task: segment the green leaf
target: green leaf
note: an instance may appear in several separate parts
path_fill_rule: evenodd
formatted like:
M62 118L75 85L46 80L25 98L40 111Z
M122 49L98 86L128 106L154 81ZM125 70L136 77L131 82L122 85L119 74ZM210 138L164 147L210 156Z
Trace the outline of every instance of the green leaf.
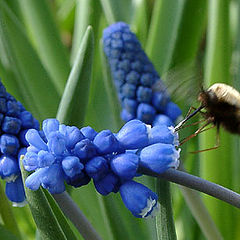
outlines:
M174 48L174 52L172 54L170 68L181 65L187 62L191 62L195 60L202 42L203 41L204 31L206 27L207 15L207 1L205 0L194 1L190 0L186 0L184 6L177 33L177 37Z
M157 230L158 240L175 240L177 239L173 219L172 205L171 201L170 184L169 182L161 179L157 179L157 183L156 187L157 191L157 195L159 196L160 211L156 217L156 226Z
M85 34L80 47L69 77L58 109L57 118L61 123L65 123L77 126L82 126L83 124L89 96L89 89L91 77L93 52L94 47L93 42L93 35L92 28L89 26Z
M133 8L132 1L130 0L113 1L111 0L101 0L102 7L105 14L105 16L108 22L109 25L118 21L122 21L130 23L131 21L132 14L135 9Z
M4 224L4 227L12 234L18 237L18 239L21 239L21 235L18 227L17 222L13 214L11 207L3 189L2 188L2 184L0 184L0 194L1 198L0 205L0 212L1 218ZM1 231L0 229L0 236L2 236Z
M212 83L220 82L230 84L230 67L231 47L229 27L229 0L220 0L218 1L209 1L208 12L207 46L206 51L205 68L204 77L205 86L209 87ZM201 154L201 162L202 166L201 173L202 177L222 185L231 189L233 188L232 168L234 164L230 160L233 156L232 148L233 144L233 139L231 135L220 128L220 147L216 150L208 151ZM214 199L205 197L205 202L214 220L222 233L223 238L234 239L235 227L236 222L235 219L238 214L232 207ZM201 136L200 135L201 145L201 149L212 147L216 144L216 130L214 131L208 131ZM228 223L232 229L230 232L228 227L223 223L222 219Z
M19 238L14 235L9 231L5 228L4 227L3 225L0 225L0 233L1 239L8 240L17 240L21 239Z
M47 3L46 0L37 1L27 0L18 0L19 5L22 11L22 14L25 20L25 23L29 31L35 47L44 67L48 72L59 94L62 94L65 84L68 75L70 71L70 66L69 61L66 50L63 45L60 38L56 25Z
M48 240L65 240L67 239L50 206L47 199L42 190L43 189L38 189L37 191L33 191L29 189L25 186L25 181L28 175L28 172L24 169L21 161L20 160L22 176L23 179L25 192L28 203L35 222L37 226L41 239Z
M67 239L69 239L74 240L78 238L74 235L74 234L65 216L57 204L52 196L48 191L44 189L43 191L50 205L53 212L56 217L58 222L62 229Z
M8 54L7 59L10 63L10 65L13 70L15 79L18 83L18 86L22 92L22 96L24 96L24 100L23 104L40 120L41 120L47 117L53 117L56 112L56 108L59 101L59 96L48 75L46 71L42 65L39 59L28 40L22 26L18 20L7 6L3 0L0 0L0 34L5 48Z
M146 48L146 52L154 64L159 74L161 75L167 71L169 67L177 38L177 34L180 23L181 18L185 1L167 0L169 1L155 1L150 26Z
M100 16L102 15L101 8L99 1L93 0L83 0L81 1L77 1L76 4L75 20L74 25L74 31L72 44L71 55L71 63L73 63L75 59L82 40L88 26L91 25L93 29L94 33L94 42L98 43L97 42L98 32L98 28L100 20Z

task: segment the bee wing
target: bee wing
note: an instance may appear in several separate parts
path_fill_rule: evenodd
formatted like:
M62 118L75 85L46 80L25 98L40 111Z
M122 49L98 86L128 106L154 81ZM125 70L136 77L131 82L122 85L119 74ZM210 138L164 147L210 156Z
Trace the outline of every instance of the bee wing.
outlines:
M199 69L196 65L192 64L188 63L190 64L184 64L180 66L178 66L168 71L167 73L163 74L162 79L164 83L164 86L161 80L156 82L152 87L153 91L162 91L166 89L170 96L173 101L178 102L183 100L191 105L192 103L196 101L198 93L200 92L202 85L202 75Z

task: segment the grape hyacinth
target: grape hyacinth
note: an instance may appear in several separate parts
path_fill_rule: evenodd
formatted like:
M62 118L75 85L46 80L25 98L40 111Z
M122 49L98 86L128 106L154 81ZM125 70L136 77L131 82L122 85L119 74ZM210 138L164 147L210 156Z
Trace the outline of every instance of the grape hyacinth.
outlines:
M111 25L103 31L103 39L104 51L108 59L112 75L118 94L122 107L121 117L126 122L133 119L139 119L147 124L156 125L165 124L171 127L176 120L181 115L181 111L176 104L171 101L164 85L153 65L143 50L135 34L131 32L129 25L123 22L118 22Z
M146 217L153 214L157 207L157 195L143 185L134 181L133 178L139 175L138 170L142 168L149 169L157 173L161 173L171 167L177 168L179 163L179 155L180 149L176 150L178 143L178 135L174 132L172 128L164 125L152 127L138 120L132 120L128 122L122 127L118 133L113 133L109 130L104 130L98 133L90 127L85 127L81 129L60 124L56 119L48 119L43 122L43 134L41 136L38 131L34 129L30 129L26 134L26 139L29 144L27 151L23 159L23 165L27 171L35 171L26 178L26 186L32 190L36 190L41 186L47 189L53 194L62 193L65 189L64 182L75 187L79 187L88 183L92 178L96 189L102 195L120 191L121 196L125 205L132 213L135 217Z
M6 181L6 187L5 191L7 196L10 201L12 201L14 206L20 206L24 205L25 195L23 186L21 176L19 165L19 156L26 151L23 149L28 146L25 137L26 131L31 128L35 129L39 129L39 124L37 120L33 118L32 114L25 109L20 102L16 101L16 99L8 93L3 85L0 80L0 174L1 178Z

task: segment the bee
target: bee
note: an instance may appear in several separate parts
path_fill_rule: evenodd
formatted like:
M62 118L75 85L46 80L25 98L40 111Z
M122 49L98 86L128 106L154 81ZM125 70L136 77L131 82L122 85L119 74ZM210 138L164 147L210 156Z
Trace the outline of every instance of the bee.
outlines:
M240 94L237 90L230 86L226 84L220 83L215 83L206 90L202 89L198 96L197 100L200 102L200 106L197 108L190 108L195 110L190 114L191 110L187 116L180 122L179 122L175 128L175 132L179 130L184 126L186 122L198 113L202 114L204 124L193 134L184 139L180 144L182 144L187 141L191 138L194 137L203 131L207 130L205 128L212 123L212 127L217 127L217 143L215 147L211 148L212 149L219 147L219 131L220 125L229 132L235 134L240 134ZM211 149L206 149L197 152L207 151Z

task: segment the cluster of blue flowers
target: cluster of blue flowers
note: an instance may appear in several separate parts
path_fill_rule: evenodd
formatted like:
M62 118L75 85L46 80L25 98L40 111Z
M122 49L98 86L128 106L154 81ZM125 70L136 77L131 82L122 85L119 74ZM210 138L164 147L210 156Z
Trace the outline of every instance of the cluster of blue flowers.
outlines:
M163 83L150 60L149 60L135 34L131 32L129 26L125 23L119 22L109 26L109 27L104 30L103 39L104 51L108 59L111 71L121 104L123 109L121 115L122 119L126 122L132 119L139 119L144 122L153 125L164 124L171 126L181 114L181 111L176 104L171 101L169 96Z
M19 165L18 157L22 152L24 147L28 146L25 137L26 131L33 128L35 129L39 129L39 124L37 120L33 118L32 114L24 109L21 103L15 100L15 98L8 93L3 85L0 80L0 175L2 179L6 180L6 187L5 192L10 201L14 203L13 205L18 205L24 202L25 198L24 188L23 187Z
M178 134L173 132L173 128L162 125L152 127L143 123L139 120L134 120L127 122L116 135L109 130L104 130L98 133L90 127L86 127L79 129L73 126L68 126L61 124L55 119L48 119L43 122L43 131L44 135L40 135L38 130L30 129L26 134L26 138L30 146L28 147L22 163L27 171L34 171L26 180L26 186L32 190L36 190L41 186L49 190L52 194L61 193L65 190L64 182L75 187L78 187L87 184L92 178L96 189L101 195L106 195L112 192L120 192L124 203L134 216L139 217L146 217L154 212L157 206L157 195L143 185L134 181L133 178L139 175L137 169L142 168L149 169L157 173L161 173L172 167L178 167L179 150L174 147L178 144Z

